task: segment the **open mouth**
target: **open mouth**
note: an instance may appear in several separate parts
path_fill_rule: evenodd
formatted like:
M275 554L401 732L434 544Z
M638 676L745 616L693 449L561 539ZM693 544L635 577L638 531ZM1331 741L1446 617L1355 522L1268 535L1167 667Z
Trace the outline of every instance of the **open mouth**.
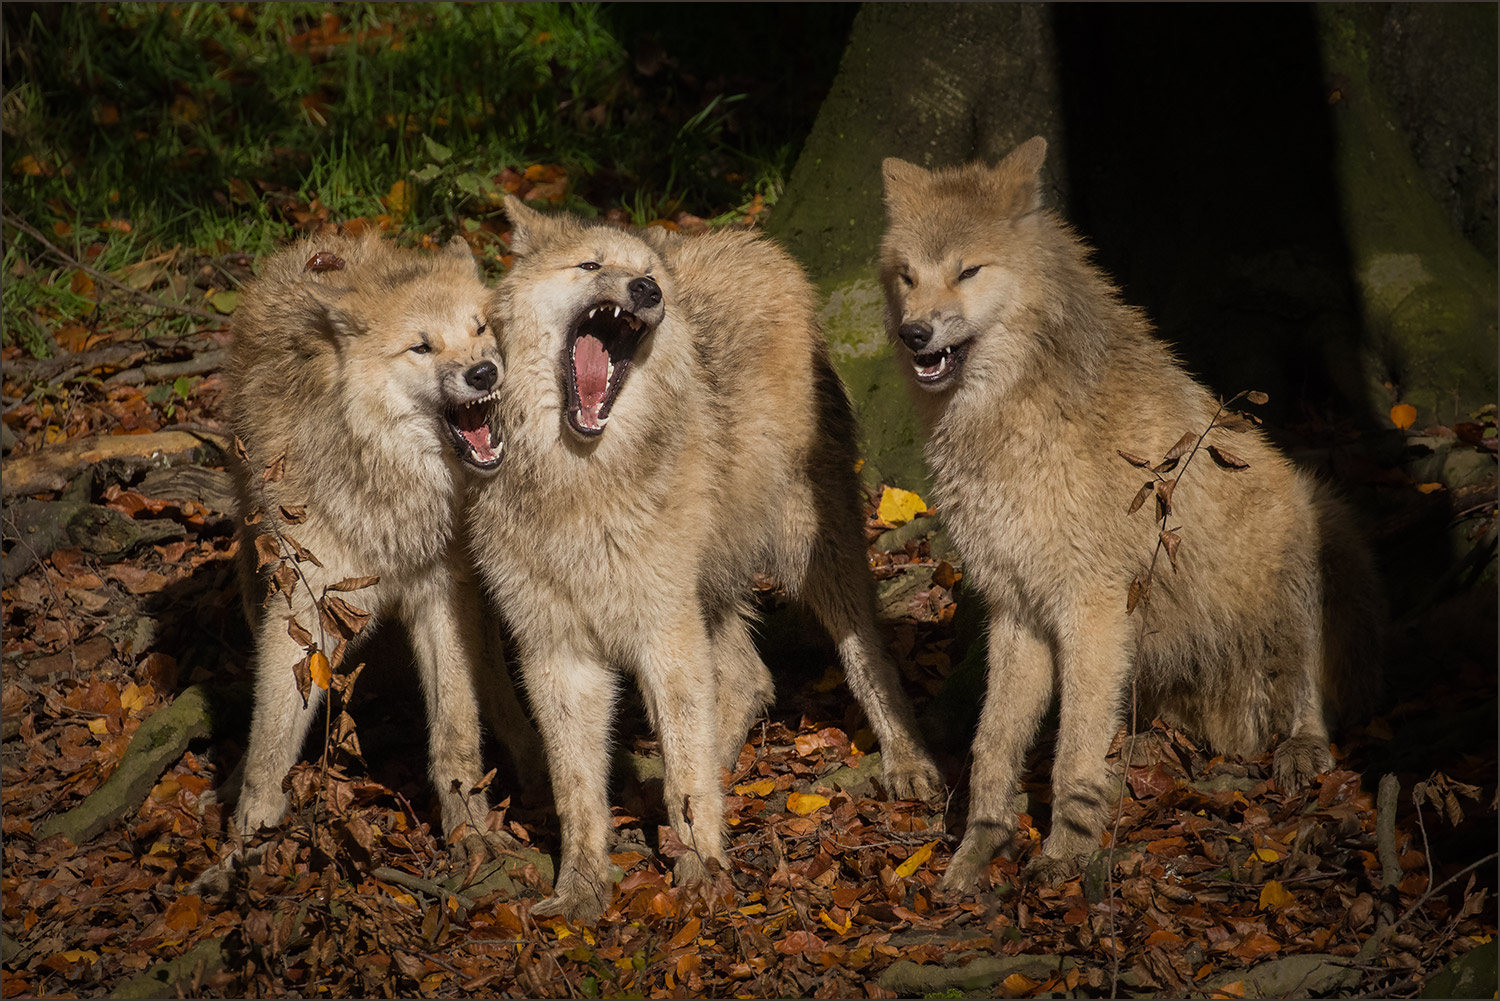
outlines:
M947 382L956 376L965 359L971 341L967 340L937 352L912 355L914 375L919 384L928 387L934 387Z
M648 324L624 307L610 303L598 303L579 314L567 339L565 363L567 374L567 418L570 425L580 435L591 437L602 434L636 352L649 329Z
M461 460L482 471L491 471L498 467L502 459L504 444L498 426L498 410L493 404L500 394L495 390L475 400L449 407L445 414L454 451Z

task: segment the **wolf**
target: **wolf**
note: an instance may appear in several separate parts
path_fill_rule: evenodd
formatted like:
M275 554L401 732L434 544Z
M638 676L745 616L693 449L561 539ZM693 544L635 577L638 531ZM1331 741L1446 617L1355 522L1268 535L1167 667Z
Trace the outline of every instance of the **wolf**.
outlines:
M431 777L437 789L445 833L471 820L477 832L489 805L482 784L478 699L483 695L490 719L522 772L540 767L539 744L501 665L467 550L462 514L469 486L499 469L504 451L495 404L503 373L499 344L484 315L489 292L467 246L460 237L437 253L400 249L374 235L309 237L271 257L243 292L233 325L227 408L243 459L236 467L242 593L256 637L256 680L252 724L234 825L242 833L279 823L287 803L281 785L318 710L318 686L304 700L293 670L317 646L336 661L340 651L321 640L316 601L354 587L349 597L372 616L370 627L390 616L408 627L427 704Z
M892 157L882 163L887 220L880 265L887 324L922 422L941 513L989 610L987 692L974 744L969 824L942 882L948 890L972 891L1016 824L1012 798L1022 760L1055 693L1061 715L1053 765L1052 830L1025 875L1051 881L1075 872L1098 844L1104 817L1120 792L1107 773L1106 756L1134 687L1142 707L1201 735L1224 754L1259 754L1279 735L1273 762L1277 783L1297 788L1331 765L1328 726L1367 709L1377 684L1379 597L1371 556L1330 490L1291 464L1247 420L1230 418L1089 259L1089 250L1058 216L1042 207L1039 180L1047 143L1040 136L1023 143L993 168L981 163L931 171ZM1146 611L1131 611L1130 584L1144 580L1162 531L1147 512L1128 512L1149 473L1121 456L1165 456L1186 432L1198 433L1239 471L1217 469L1205 454L1167 497L1181 546L1154 571Z
M851 411L815 320L813 290L793 260L771 242L748 233L724 231L689 237L653 229L638 233L565 215L546 215L508 197L515 265L498 286L492 312L509 368L499 404L510 445L506 466L475 495L470 517L476 564L512 629L521 677L547 753L562 832L561 863L553 894L532 912L595 921L610 901L607 788L610 728L622 672L635 678L664 753L664 800L672 827L689 851L675 863L679 885L703 880L712 859L724 865L721 771L735 764L748 729L773 696L772 677L753 646L746 600L753 570L769 570L808 604L835 640L850 683L884 748L884 781L892 795L929 797L941 788L941 778L919 739L895 667L878 634L859 514Z

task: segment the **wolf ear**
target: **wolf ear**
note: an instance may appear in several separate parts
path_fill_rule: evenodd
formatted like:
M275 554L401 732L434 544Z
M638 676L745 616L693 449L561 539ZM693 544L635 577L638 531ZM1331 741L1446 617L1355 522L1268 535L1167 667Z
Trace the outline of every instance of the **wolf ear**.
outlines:
M888 157L882 161L882 172L885 201L888 208L893 207L904 200L911 188L918 185L929 177L929 171L913 164L894 157Z
M995 178L1002 190L1008 193L1010 215L1019 216L1038 210L1041 203L1040 181L1039 174L1045 158L1047 143L1043 137L1035 136L1019 145L996 165L993 172Z
M362 333L364 328L351 312L343 307L339 301L351 290L336 288L310 281L303 286L306 292L305 304L308 326L318 333L330 335L336 338L356 336Z
M475 276L482 278L482 271L473 253L467 240L461 235L454 235L445 245L443 249L444 253L462 261L466 260L472 264Z
M539 233L550 221L544 214L527 206L523 200L507 193L504 199L504 208L511 225L511 237L510 248L513 253L519 256L524 255L533 250Z

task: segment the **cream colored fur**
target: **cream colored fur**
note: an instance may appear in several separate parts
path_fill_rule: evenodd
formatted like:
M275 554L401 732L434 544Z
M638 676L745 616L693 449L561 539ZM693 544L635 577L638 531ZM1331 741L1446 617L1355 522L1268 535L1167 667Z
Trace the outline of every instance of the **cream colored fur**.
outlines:
M501 403L512 450L505 466L474 502L477 564L511 622L527 694L547 748L564 844L554 895L533 911L596 919L609 901L608 742L622 672L636 678L663 749L666 811L679 838L694 850L676 864L680 883L702 879L709 859L725 863L721 775L738 757L748 727L772 698L772 679L751 642L744 603L752 570L769 569L810 605L836 640L851 685L883 744L886 784L895 796L933 795L942 783L918 738L893 664L878 637L860 527L850 412L814 320L812 291L795 263L773 244L745 233L723 232L690 238L655 232L639 235L566 216L545 216L510 199L516 265L498 289L494 313L509 366ZM628 303L627 286L644 274L658 282L663 300L660 323L641 345L602 435L585 441L564 420L564 341L579 312L600 301Z
M1249 461L1249 469L1230 473L1200 453L1175 491L1171 524L1183 526L1175 573L1162 557L1150 599L1150 631L1136 656L1142 610L1127 616L1127 589L1150 563L1159 532L1151 507L1128 515L1128 503L1151 474L1126 463L1116 449L1157 461L1186 432L1206 429L1218 406L1087 259L1087 249L1056 216L1040 208L1037 176L1046 146L1040 138L1025 143L993 169L979 163L930 172L893 158L883 164L889 223L881 262L890 331L929 435L927 450L942 515L990 612L988 692L974 746L970 822L943 884L950 889L971 890L1014 829L1017 772L1051 698L1060 700L1060 725L1053 767L1053 828L1029 874L1054 878L1073 872L1098 844L1102 825L1120 793L1105 760L1136 684L1143 719L1159 711L1228 754L1258 754L1279 736L1274 768L1278 782L1297 787L1331 764L1328 727L1342 712L1364 710L1377 684L1379 591L1369 554L1328 490L1292 465L1257 431L1213 430L1205 440ZM933 338L920 354L968 345L958 374L935 389L917 381L913 353L898 342L901 326L929 323Z
M379 584L341 596L373 614L366 632L388 616L403 622L410 634L427 706L431 775L441 803L443 829L450 833L467 820L479 825L488 809L485 793L468 794L483 775L476 693L485 697L489 716L523 772L542 769L538 743L503 670L493 616L484 608L462 535L465 491L478 476L455 455L444 425L444 406L481 395L464 384L464 371L485 360L501 363L494 332L482 327L488 292L465 245L434 253L402 250L372 237L311 237L273 256L246 290L235 314L229 406L233 427L250 457L238 466L242 590L257 637L255 708L235 825L244 832L280 822L286 802L281 785L319 708L322 693L315 685L305 709L292 670L306 651L287 634L291 615L317 635L313 598L345 577L379 576ZM266 589L256 572L255 537L268 531L288 534L319 559L295 564L311 588L297 584L290 601L278 593L262 604ZM321 251L346 262L340 270L310 270L306 264ZM268 483L263 470L284 456L284 477ZM304 505L305 521L288 523L281 510ZM409 350L425 339L430 351Z

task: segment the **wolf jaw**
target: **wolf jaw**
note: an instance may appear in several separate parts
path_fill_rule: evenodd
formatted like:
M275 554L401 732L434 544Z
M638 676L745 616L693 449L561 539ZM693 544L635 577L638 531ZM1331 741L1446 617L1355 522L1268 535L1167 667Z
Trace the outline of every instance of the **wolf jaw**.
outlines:
M572 323L565 345L564 367L566 372L567 420L574 431L585 437L594 437L603 433L613 405L626 379L636 352L651 326L626 307L611 301L600 301L582 310Z
M916 381L925 389L937 389L954 380L960 372L972 342L971 338L936 352L913 354L911 360Z
M454 452L461 461L482 472L491 472L498 468L503 456L504 442L498 426L498 408L493 405L499 395L498 388L477 399L448 406L444 414Z

